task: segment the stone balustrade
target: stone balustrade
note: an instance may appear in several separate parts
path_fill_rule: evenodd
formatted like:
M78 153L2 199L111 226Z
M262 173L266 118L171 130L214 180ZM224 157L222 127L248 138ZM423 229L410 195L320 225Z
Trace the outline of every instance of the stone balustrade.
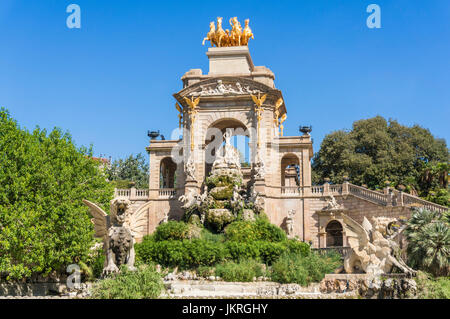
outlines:
M376 191L370 190L366 188L351 184L349 184L348 187L349 193L358 197L363 198L376 203L379 204L386 206L388 205L388 196L382 193Z
M315 195L320 194L320 195L324 193L324 186L312 186L311 188L311 192L314 196L315 193Z
M402 200L403 205L408 206L415 207L413 206L419 207L423 207L429 210L441 212L445 212L450 208L436 204L422 199L405 193L401 192Z
M284 196L300 196L301 194L301 188L297 186L292 187L288 186L282 186L281 189L281 195Z
M159 198L165 198L167 199L175 197L177 193L177 190L174 188L161 188L163 189L159 189L158 194L159 194Z
M349 183L341 184L326 184L319 186L313 186L304 188L296 186L283 186L279 188L282 197L319 197L333 195L346 195L350 194L363 199L385 206L396 206L419 207L423 207L429 210L441 212L447 211L448 207L442 206L422 199L412 195L394 190L390 194L387 188L383 193ZM114 197L125 197L131 200L149 200L149 189L140 189L132 188L130 189L115 189ZM157 190L159 199L171 199L176 198L177 192L177 188L163 188Z
M140 189L132 188L130 189L115 189L114 196L115 197L125 197L131 200L147 200L149 197L149 190L147 189Z

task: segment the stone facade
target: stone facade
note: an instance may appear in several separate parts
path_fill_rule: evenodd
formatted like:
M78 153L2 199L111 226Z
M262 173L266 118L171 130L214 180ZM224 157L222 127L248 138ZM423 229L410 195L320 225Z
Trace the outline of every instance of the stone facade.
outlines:
M249 142L251 163L254 168L257 151L264 164L264 177L255 177L251 167L242 167L244 183L255 188L264 198L264 209L271 222L287 230L286 224L289 210L293 213L293 235L304 241L311 242L315 248L327 248L327 236L331 236L329 222L334 221L333 236L339 235L339 226L342 222L339 212L331 212L325 209L332 194L341 207L341 211L360 223L364 217L379 216L409 217L412 206L424 206L431 209L442 210L446 208L394 190L385 189L383 193L373 191L348 183L339 185L327 184L318 187L311 184L311 159L313 155L312 139L308 133L298 136L282 136L280 125L287 112L281 91L275 87L273 72L263 66L254 66L247 46L210 48L207 53L210 63L209 73L204 75L201 69L192 69L182 76L183 89L173 95L181 109L183 138L179 140L152 140L147 148L150 158L149 190L116 190L116 196L127 197L132 203L131 210L151 201L148 210L148 225L144 233L151 233L168 214L169 219L179 220L183 213L178 197L193 191L200 194L211 165L211 148L216 141L209 132L214 128L222 134L228 129L234 129L236 134L246 136ZM192 178L188 178L185 167L188 158L193 159ZM265 96L261 106L262 113L259 118L255 106L255 99ZM343 230L339 242L346 246L345 234Z

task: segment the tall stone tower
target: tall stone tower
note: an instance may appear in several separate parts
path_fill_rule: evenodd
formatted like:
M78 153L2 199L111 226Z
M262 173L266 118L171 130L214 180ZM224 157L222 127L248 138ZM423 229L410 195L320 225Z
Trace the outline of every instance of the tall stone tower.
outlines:
M175 203L177 196L193 191L200 194L205 179L210 171L212 162L215 157L213 145L222 144L221 136L228 129L232 129L234 135L243 135L248 137L250 153L250 167L243 167L244 183L254 185L255 189L265 198L265 210L271 221L278 225L282 225L288 211L296 209L294 231L296 235L303 237L303 200L300 195L308 191L311 185L310 159L313 153L310 135L292 137L282 136L281 128L287 112L281 91L275 87L275 76L271 70L264 66L254 66L248 46L210 47L206 54L209 60L209 71L205 74L199 69L191 69L182 76L183 89L173 95L180 107L183 120L183 139L179 141L152 141L148 150L150 154L150 198L161 202L161 194L171 192L161 190L161 177L166 178L161 172L161 165L169 171L176 171L176 181L172 198L166 199L168 209L177 216L181 214L179 204ZM182 163L179 158L168 165L167 157L172 157L177 144L177 155L182 154ZM171 181L163 181L162 185L172 185ZM167 178L173 178L174 174L168 173ZM257 172L262 165L262 172Z

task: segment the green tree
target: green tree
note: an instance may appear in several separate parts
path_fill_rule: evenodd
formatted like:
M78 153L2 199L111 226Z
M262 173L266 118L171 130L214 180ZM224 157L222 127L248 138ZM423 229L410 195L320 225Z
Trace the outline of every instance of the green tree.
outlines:
M341 130L330 133L324 138L319 152L315 154L312 165L313 171L313 183L323 183L326 177L337 183L342 183L346 175L352 183L361 185L365 184L370 188L382 188L386 180L396 185L404 185L411 189L419 191L421 196L426 197L431 189L440 183L441 187L448 186L443 182L448 171L449 153L445 140L435 138L428 130L417 125L410 127L404 126L393 120L386 121L382 116L353 122L352 130L348 131ZM425 169L430 170L431 177L423 178Z
M115 186L118 188L129 188L133 182L137 188L148 188L149 172L149 166L144 156L140 153L135 156L132 153L128 158L115 160L111 165L111 167L106 170L109 180L114 181Z
M437 276L447 276L450 272L450 226L448 222L448 212L441 214L437 212L422 209L418 209L411 217L408 221L405 233L408 243L407 251L408 257L408 263L414 268L423 270L431 273Z
M31 133L27 130L21 129L15 120L11 118L7 110L1 108L0 113L0 277L13 278L23 278L38 274L45 275L56 272L65 272L65 268L68 264L86 261L93 240L93 229L87 207L82 203L83 198L102 204L106 208L113 194L112 186L107 181L105 176L99 168L99 163L92 159L92 148L76 148L69 134L62 133L60 129L55 129L49 134L44 130L37 128Z

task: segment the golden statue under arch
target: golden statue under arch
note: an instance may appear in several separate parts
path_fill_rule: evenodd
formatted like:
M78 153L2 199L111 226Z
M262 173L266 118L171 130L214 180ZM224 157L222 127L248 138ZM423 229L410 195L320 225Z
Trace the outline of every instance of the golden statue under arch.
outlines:
M230 18L229 22L232 28L231 31L229 29L223 30L222 24L223 18L218 16L217 21L217 28L214 22L210 22L210 30L207 35L203 40L202 45L204 45L206 41L210 41L212 47L216 46L217 47L242 46L247 46L250 39L255 39L251 29L249 25L249 19L246 19L244 29L241 25L237 18L238 17L234 17Z

